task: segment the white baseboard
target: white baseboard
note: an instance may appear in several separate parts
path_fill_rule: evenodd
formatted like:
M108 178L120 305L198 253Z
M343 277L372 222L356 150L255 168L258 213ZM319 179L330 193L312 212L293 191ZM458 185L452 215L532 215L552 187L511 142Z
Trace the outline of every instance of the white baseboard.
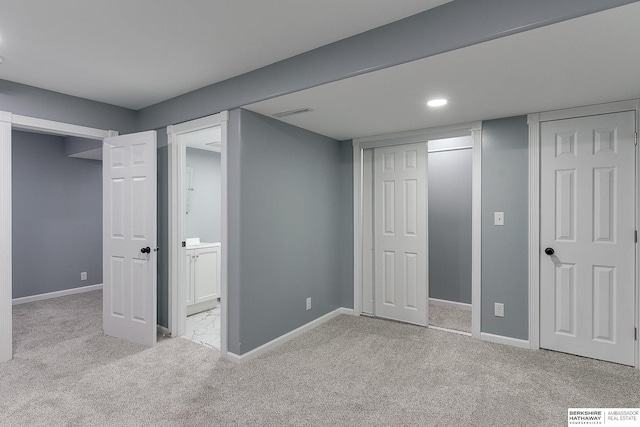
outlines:
M471 311L472 307L472 305L470 304L452 301L433 298L429 298L429 303L436 305L451 306L462 309Z
M508 337L491 334L482 332L480 338L481 340L496 343L508 345L517 347L521 348L530 349L530 343L528 340L524 340Z
M54 298L92 291L100 290L103 288L103 284L96 284L82 287L47 293L24 297L16 298L12 300L12 305L16 305L38 301Z
M226 354L226 360L238 364L242 364L263 354L312 329L342 314L353 315L354 309L338 308L300 327L264 344L242 355L238 355L228 351Z

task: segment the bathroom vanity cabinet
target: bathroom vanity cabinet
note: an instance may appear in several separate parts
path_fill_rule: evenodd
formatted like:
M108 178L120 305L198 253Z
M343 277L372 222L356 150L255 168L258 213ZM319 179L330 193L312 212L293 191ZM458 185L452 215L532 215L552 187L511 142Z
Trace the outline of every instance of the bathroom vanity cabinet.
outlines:
M187 285L187 315L198 313L216 307L220 293L220 243L203 243L196 246L187 246L186 255L186 273L185 282Z

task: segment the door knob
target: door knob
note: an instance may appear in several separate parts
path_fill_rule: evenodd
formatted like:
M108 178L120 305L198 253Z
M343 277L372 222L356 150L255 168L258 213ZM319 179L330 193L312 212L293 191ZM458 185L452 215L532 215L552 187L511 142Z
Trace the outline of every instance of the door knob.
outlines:
M548 256L554 255L555 252L553 248L551 248L549 247L545 249L545 254L550 255Z
M145 247L140 250L142 254L146 253L147 253L147 254L151 252L151 251L150 247Z

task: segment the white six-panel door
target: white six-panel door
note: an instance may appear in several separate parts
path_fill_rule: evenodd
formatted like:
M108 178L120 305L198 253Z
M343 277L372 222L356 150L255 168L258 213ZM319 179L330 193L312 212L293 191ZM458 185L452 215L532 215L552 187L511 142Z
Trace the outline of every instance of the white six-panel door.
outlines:
M635 147L634 142L635 112L618 113L541 123L541 224L540 347L630 365L634 365L635 213ZM550 256L544 252L547 248L555 252Z
M103 303L103 328L105 334L149 346L155 345L157 324L156 291L156 182L156 131L105 138L103 149Z
M375 295L375 315L381 317L426 326L428 318L427 295L427 263L428 259L427 244L427 193L426 142L396 146L376 148L374 152L374 195L375 213L374 217Z

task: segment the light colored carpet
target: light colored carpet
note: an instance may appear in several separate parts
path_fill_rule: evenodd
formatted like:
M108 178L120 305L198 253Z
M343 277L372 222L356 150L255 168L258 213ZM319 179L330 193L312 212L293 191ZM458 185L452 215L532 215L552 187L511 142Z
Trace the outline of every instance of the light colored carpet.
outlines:
M15 359L0 366L0 426L178 426L257 425L261 426L304 425L348 426L387 425L457 426L484 425L565 426L568 407L640 407L640 372L632 368L546 351L531 351L474 340L465 336L382 320L342 315L254 360L240 366L218 360L216 351L183 339L166 339L150 350L100 334L100 292L15 307L16 339Z
M435 304L431 302L429 304L429 325L460 331L471 333L472 319L471 310L467 310L449 305Z

